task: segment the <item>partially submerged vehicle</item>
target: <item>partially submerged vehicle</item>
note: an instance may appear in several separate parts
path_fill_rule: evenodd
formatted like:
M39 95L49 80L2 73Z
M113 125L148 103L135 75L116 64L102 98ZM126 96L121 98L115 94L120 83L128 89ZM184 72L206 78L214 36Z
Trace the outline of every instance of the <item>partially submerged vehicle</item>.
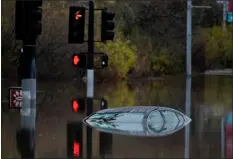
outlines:
M135 106L133 107L125 107L109 109L102 110L94 113L84 119L83 122L89 126L103 132L124 135L147 136L153 136L151 137L160 136L164 136L172 134L178 131L190 123L192 120L181 112L171 108L154 106Z

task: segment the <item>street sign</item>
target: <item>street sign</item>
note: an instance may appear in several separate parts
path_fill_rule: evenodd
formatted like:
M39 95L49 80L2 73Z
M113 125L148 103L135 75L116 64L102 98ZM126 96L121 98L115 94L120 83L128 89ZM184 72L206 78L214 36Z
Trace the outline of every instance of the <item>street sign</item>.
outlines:
M9 90L9 108L12 109L17 109L21 108L22 102L22 87L10 87Z
M233 23L233 12L228 12L227 15L227 22L229 23Z
M233 12L233 0L228 0L228 10L229 12Z

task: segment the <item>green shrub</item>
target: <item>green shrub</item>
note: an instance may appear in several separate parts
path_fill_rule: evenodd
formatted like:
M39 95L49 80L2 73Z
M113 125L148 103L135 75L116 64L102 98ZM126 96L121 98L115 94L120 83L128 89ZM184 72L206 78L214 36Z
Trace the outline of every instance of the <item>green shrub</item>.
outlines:
M227 30L225 31L222 30L222 27L218 26L214 26L213 28L204 29L203 28L201 32L203 37L205 41L205 47L206 59L208 60L219 59L219 61L223 61L230 60L232 56L232 47L233 43L232 38L232 26L228 26Z
M113 42L108 42L105 44L99 44L101 43L96 44L96 48L102 52L106 53L109 57L109 66L107 69L108 75L109 73L112 77L113 76L121 78L126 78L129 71L129 70L135 66L135 61L136 57L135 54L136 50L137 50L135 45L132 44L129 40L125 40L122 38L118 38ZM105 69L105 73L106 75L106 71Z

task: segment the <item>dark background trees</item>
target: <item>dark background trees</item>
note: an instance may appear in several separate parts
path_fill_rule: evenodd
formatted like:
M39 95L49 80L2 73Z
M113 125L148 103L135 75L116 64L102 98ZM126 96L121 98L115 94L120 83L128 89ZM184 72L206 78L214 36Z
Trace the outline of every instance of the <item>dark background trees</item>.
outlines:
M173 74L185 72L186 30L186 1L182 0L153 0L146 2L140 2L106 1L98 0L95 7L101 7L106 6L116 13L116 40L105 45L100 43L96 44L96 50L104 51L109 55L110 65L107 69L95 72L98 78L105 77L103 78L114 77L125 78L129 75L138 77L145 76L156 76L166 74ZM64 1L44 1L43 5L42 34L38 39L37 60L38 71L38 76L57 77L69 77L75 74L74 69L71 64L71 55L75 52L85 52L87 48L86 44L80 45L68 44L67 36L68 32L68 12L69 6L73 4L80 5L78 2ZM193 0L194 5L212 5L212 9L193 9L193 40L192 44L193 48L193 67L194 71L202 71L210 66L219 67L223 68L227 67L232 53L232 39L230 32L233 29L229 27L227 32L221 31L222 13L222 6L211 0ZM15 1L2 0L2 66L3 76L11 76L16 73L18 52L20 46L20 42L14 39L14 13ZM100 38L100 13L96 11L95 26L95 33L96 39Z

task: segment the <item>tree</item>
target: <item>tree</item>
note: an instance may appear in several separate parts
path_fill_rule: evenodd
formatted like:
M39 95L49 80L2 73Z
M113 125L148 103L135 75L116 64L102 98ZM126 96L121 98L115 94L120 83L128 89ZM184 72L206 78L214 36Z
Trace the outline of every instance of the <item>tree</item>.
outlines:
M14 7L15 3L16 2L12 1L3 0L2 3L2 11L1 9L2 15L2 19L1 26L2 34L1 36L2 40L2 44L1 48L2 54L1 53L2 61L3 71L8 68L13 67L11 66L16 66L18 65L14 63L17 62L17 51L19 47L20 42L16 41L14 37L15 30L14 25L14 12L12 12L12 10L14 11ZM6 72L8 72L7 70Z
M225 33L220 26L214 26L213 28L203 29L202 31L202 35L205 40L205 44L206 58L209 62L208 63L210 64L214 62L218 62L224 61L226 65L227 60L228 61L231 61L232 55L232 47L233 43L232 36L232 26L229 25L227 30Z
M96 44L97 49L101 51L101 52L105 52L110 57L108 71L106 70L104 70L106 75L106 71L109 73L107 74L113 77L126 78L129 71L129 70L135 66L135 60L136 58L135 53L137 50L135 45L130 42L130 40L126 40L121 37L118 36L114 42L108 42L105 44ZM120 33L117 34L120 35Z

